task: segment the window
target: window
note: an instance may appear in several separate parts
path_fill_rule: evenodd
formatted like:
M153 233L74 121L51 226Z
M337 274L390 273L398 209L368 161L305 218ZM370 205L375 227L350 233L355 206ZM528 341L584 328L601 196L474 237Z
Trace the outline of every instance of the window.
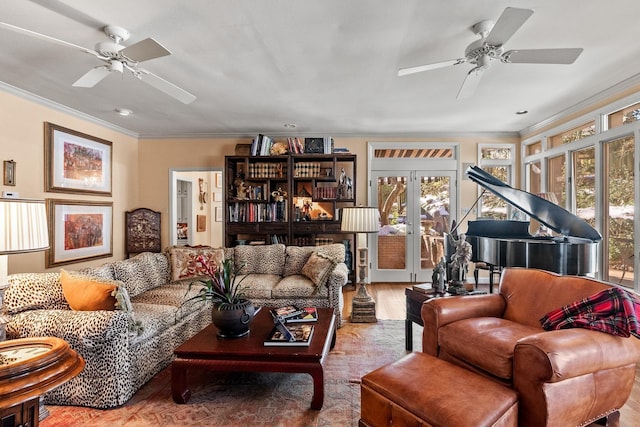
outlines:
M509 185L513 185L513 174L515 158L515 145L511 144L479 144L478 149L478 161L479 167L488 173ZM478 217L482 217L496 219L510 219L515 210L503 200L489 191L482 193L478 206ZM481 187L478 191L482 191Z
M553 148L572 142L580 140L584 138L595 134L595 121L592 121L555 135L549 138L549 148Z
M616 111L607 115L607 121L608 129L612 129L618 127L632 123L640 120L640 103L637 103L622 109Z

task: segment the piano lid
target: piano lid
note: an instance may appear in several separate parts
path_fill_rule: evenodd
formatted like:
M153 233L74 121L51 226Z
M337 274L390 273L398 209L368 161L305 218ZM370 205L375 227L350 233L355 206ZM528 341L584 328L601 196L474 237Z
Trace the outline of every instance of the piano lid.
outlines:
M511 205L519 209L538 221L561 235L588 239L596 242L602 239L601 234L587 223L587 222L561 207L553 203L526 191L513 188L476 166L471 166L466 171L467 176L479 185L488 190Z

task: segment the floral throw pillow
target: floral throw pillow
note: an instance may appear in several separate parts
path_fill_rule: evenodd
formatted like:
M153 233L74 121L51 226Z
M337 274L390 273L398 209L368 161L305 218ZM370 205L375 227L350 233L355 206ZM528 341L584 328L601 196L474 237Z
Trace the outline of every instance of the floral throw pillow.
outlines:
M207 275L206 271L200 263L196 262L199 256L203 256L209 265L219 266L224 259L225 253L223 248L217 249L209 247L174 247L170 249L171 277L171 281L177 281L202 277Z

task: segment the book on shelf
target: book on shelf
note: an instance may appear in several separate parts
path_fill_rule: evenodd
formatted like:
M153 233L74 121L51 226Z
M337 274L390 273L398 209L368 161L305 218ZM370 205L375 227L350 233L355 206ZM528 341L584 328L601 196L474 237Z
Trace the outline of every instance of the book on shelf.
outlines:
M300 324L288 325L280 322L276 324L264 343L265 346L309 346L313 336L314 329L314 325L304 323Z

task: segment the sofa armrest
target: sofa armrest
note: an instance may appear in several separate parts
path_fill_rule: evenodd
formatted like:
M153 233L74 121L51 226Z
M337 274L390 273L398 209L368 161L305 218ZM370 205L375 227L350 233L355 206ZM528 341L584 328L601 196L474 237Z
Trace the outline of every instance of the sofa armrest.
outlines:
M342 287L347 283L348 279L348 275L349 271L345 263L342 262L337 264L327 280L326 285L328 288L330 294L335 293L342 293Z
M479 295L455 297L437 298L431 299L422 304L421 315L424 324L422 344L423 348L423 352L437 357L439 350L438 332L439 328L455 321L475 317L501 317L505 309L506 304L502 296L498 294L491 294L487 295Z
M119 310L111 311L83 311L61 310L30 310L10 316L10 320L6 326L7 336L13 338L48 336L53 336L63 339L69 343L71 347L85 357L96 348L106 346L118 346L122 348L128 348L128 320L127 313Z
M577 328L541 332L519 340L514 351L514 382L526 378L539 382L556 382L603 370L616 368L640 362L640 340L633 337L625 338L615 336L600 332Z

